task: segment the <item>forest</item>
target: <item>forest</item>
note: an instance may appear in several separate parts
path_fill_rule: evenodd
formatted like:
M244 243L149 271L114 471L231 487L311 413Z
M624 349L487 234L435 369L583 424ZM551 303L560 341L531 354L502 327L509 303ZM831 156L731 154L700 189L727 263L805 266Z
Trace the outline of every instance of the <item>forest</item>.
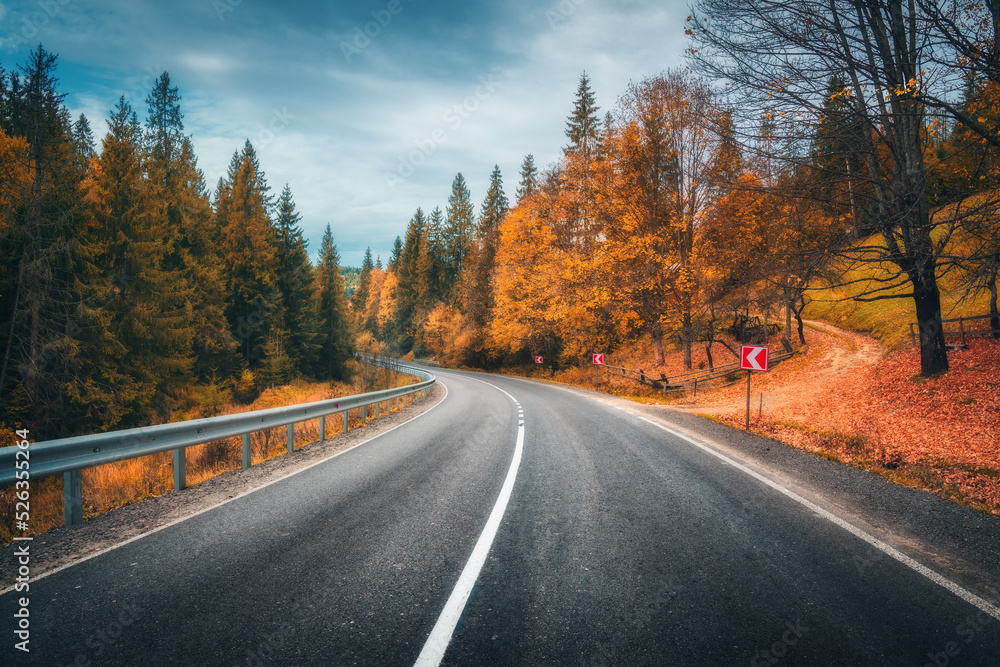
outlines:
M989 305L990 328L1000 333L996 294L1000 256L997 178L1000 67L993 45L997 20L985 5L953 5L948 14L935 3L837 3L704 0L687 20L690 67L633 80L603 117L586 73L582 74L565 130L567 142L560 161L540 172L531 154L524 158L513 206L509 207L498 168L476 217L462 173L455 177L446 210L416 211L385 270L366 261L351 303L363 333L392 351L485 369L528 362L537 355L554 368L587 363L592 352L611 352L625 344L648 343L653 367L663 365L664 345L679 345L690 370L692 345L704 345L710 366L715 345L730 346L718 335L742 314L782 324L784 348L805 342L801 314L818 288L844 288L855 301L907 300L919 327L920 375L929 376L948 370L948 353L942 325L941 282L947 275L953 301L980 299Z
M173 407L207 387L226 389L235 400L252 400L262 387L300 378L342 379L356 349L486 369L526 363L540 355L553 370L587 362L590 352L611 352L625 345L647 345L653 367L663 364L665 346L679 346L690 369L693 346L703 345L710 365L722 332L739 313L779 324L785 349L804 342L802 314L816 288L845 287L857 301L905 299L919 328L920 375L947 371L940 281L959 286L958 299L986 299L993 330L1000 330L996 288L1000 265L1000 98L1000 57L994 46L998 17L986 5L887 0L843 3L701 0L686 23L689 66L635 79L603 110L585 71L570 101L561 159L545 167L525 156L511 202L498 166L478 208L462 173L455 175L445 207L417 208L385 264L367 253L361 268L348 270L348 290L329 226L315 267L310 264L291 190L273 195L250 142L234 154L226 176L209 191L184 128L179 93L163 72L139 111L122 98L108 120L109 134L96 146L86 118L71 119L55 84L56 57L39 47L17 72L0 72L0 342L0 423L25 425L49 437L167 420Z
M0 343L0 426L30 429L39 440L168 421L176 407L198 401L201 393L249 404L265 388L299 377L337 381L349 374L355 336L339 259L329 224L323 237L317 266L311 265L290 187L273 194L250 141L233 155L226 174L210 194L184 126L180 92L162 72L139 111L122 96L108 118L108 133L96 147L87 117L71 118L56 85L57 56L39 46L16 72L0 71Z

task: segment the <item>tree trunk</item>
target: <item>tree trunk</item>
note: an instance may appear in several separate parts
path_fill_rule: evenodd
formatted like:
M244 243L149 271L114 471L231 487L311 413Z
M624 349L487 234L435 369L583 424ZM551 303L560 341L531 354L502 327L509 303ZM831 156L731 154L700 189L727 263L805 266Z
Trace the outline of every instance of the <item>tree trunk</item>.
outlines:
M926 377L948 369L947 351L940 311L940 293L936 283L934 262L928 262L929 266L924 267L911 273L910 277L914 287L914 296L920 340L921 364L921 375Z
M1000 310L998 310L998 290L995 274L994 279L990 285L991 302L990 303L990 324L992 331L992 337L996 338L1000 338Z
M690 311L684 312L682 329L683 343L684 367L687 371L692 369L692 319Z
M662 325L658 322L652 326L650 330L652 341L654 363L658 366L662 366L664 363L662 336Z
M790 343L792 335L792 327L791 323L792 317L792 300L793 300L791 288L786 287L785 292L785 337Z
M712 355L711 348L713 343L714 342L710 341L705 344L706 355L709 369L711 373L714 369L713 357Z
M801 314L805 304L803 303L802 307L795 311L795 316L797 323L798 336L802 345L806 345L806 340L804 336L804 323L802 319Z

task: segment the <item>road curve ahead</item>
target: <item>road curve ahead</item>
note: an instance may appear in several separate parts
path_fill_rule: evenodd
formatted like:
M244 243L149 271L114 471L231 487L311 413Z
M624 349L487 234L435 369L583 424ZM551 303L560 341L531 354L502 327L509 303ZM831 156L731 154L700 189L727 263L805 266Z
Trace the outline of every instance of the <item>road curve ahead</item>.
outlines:
M697 419L622 405L590 393L515 379L436 370L448 393L435 408L356 449L178 524L30 583L31 653L16 652L10 631L0 652L2 664L91 665L488 665L1000 665L1000 522L910 489ZM11 627L19 593L0 595L0 612Z

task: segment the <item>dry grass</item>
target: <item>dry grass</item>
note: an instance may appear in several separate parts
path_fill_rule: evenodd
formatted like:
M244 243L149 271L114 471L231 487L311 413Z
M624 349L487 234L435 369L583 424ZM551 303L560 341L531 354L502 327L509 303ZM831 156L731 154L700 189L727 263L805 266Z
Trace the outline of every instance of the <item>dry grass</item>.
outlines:
M173 491L172 451L83 470L83 517L88 519L115 508ZM30 480L30 529L26 534L15 530L15 500L13 487L0 490L0 543L9 543L15 535L36 535L63 524L63 481L61 476ZM371 391L371 376L366 382L359 376L353 384L296 382L267 390L251 405L230 405L221 410L220 414L236 414L282 406L306 403ZM237 437L186 448L186 485L192 486L223 473L242 467L242 440ZM286 428L281 427L255 433L251 437L251 457L254 465L287 452ZM319 418L295 424L295 449L319 440ZM344 428L338 414L326 418L326 439L340 434ZM385 382L392 387L415 383L412 377L394 373ZM362 427L360 410L352 410L349 416L349 429ZM190 419L208 416L203 409L195 408L184 413ZM5 442L13 442L14 433L0 433ZM392 407L383 402L380 408L381 413Z

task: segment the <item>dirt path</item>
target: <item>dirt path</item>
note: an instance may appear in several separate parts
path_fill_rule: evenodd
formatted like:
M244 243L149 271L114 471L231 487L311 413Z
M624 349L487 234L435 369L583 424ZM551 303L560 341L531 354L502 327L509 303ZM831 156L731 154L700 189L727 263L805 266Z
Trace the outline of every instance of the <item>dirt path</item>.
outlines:
M875 339L841 329L823 322L806 320L811 331L806 335L811 349L805 355L782 363L766 373L756 374L753 379L751 404L755 412L764 411L797 421L813 416L825 400L842 400L844 389L852 387L861 388L887 350ZM736 385L717 391L702 393L696 399L689 397L671 407L692 413L715 415L727 415L746 411L745 385L739 381Z

